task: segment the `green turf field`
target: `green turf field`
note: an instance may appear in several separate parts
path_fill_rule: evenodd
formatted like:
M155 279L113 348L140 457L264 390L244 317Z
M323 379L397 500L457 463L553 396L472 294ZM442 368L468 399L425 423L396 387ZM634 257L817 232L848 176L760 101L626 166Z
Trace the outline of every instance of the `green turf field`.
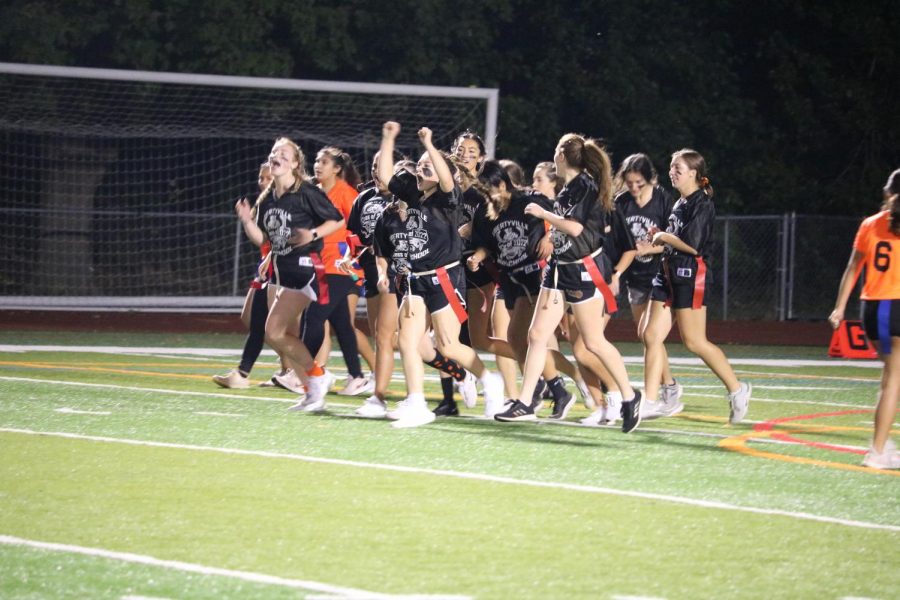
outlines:
M501 424L479 418L481 407L415 430L394 430L385 422L352 416L361 399L329 395L329 412L317 416L287 412L296 397L278 388L220 389L208 377L235 366L243 339L239 336L70 334L3 332L0 347L0 598L397 598L899 598L900 472L880 472L859 467L871 434L872 413L880 370L867 362L826 361L825 348L724 347L740 376L755 385L748 421L732 428L720 382L676 345L671 348L676 377L685 385L686 410L678 417L643 422L635 433L577 424L589 411L579 404L566 423ZM622 345L633 382L642 378L638 346ZM275 358L266 353L251 376L262 381L276 369ZM431 397L440 390L433 372L426 372ZM402 380L396 372L395 399L401 399ZM342 375L339 358L330 367Z

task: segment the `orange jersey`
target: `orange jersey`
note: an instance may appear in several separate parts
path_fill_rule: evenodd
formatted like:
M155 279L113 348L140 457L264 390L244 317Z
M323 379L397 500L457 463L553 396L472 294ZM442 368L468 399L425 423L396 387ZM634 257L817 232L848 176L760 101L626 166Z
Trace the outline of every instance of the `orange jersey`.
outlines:
M886 210L865 219L859 228L854 243L854 249L863 256L866 273L861 299L870 300L900 299L900 237L890 231L890 213Z
M358 194L354 188L339 178L327 195L328 197L341 214L345 222L344 226L323 239L324 245L322 253L322 259L325 265L326 273L346 275L343 271L339 270L336 265L342 259L347 248L347 236L346 221L348 220L353 203ZM358 276L362 275L361 271L357 271Z

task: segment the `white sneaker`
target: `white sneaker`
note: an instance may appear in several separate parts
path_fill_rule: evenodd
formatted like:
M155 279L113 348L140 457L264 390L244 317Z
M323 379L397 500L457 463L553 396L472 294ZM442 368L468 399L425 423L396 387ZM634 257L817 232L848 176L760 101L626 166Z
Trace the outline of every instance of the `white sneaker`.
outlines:
M277 373L271 379L275 386L300 394L305 393L305 389L301 380L291 368L283 372Z
M486 373L481 380L483 393L485 404L484 416L492 419L494 415L502 411L505 403L504 392L504 386L502 376L498 373Z
M355 414L363 417L372 418L382 418L386 416L387 412L385 403L376 396L372 395L359 407L355 410Z
M355 378L349 377L343 389L339 390L336 394L343 396L355 396L363 394L369 394L373 392L375 387L375 383L373 379L366 377L361 377Z
M585 407L591 410L595 409L597 405L587 385L582 378L575 380L576 388L580 396L580 398Z
M617 421L621 418L623 397L619 391L611 391L606 394L606 425L615 425Z
M676 415L683 411L684 405L680 400L683 393L683 387L676 382L672 384L665 384L660 387L659 398L659 403L658 405L660 416L668 417Z
M727 398L731 406L729 422L732 424L740 423L746 416L748 410L752 392L752 387L749 383L743 382L739 382L739 388L736 392L727 394Z
M871 446L863 459L862 465L868 467L878 469L900 469L900 454L898 454L896 446L892 440L888 440L884 445L883 451L879 453Z
M591 426L597 426L606 421L607 411L607 407L604 405L597 409L588 416L580 420L580 424Z
M644 400L641 404L640 411L642 420L656 419L663 416L663 405L658 401L652 401Z
M260 387L276 387L277 384L274 377L282 375L287 371L285 370L281 370L275 372L269 380L264 381L259 384Z
M325 397L334 378L326 371L323 375L317 376L309 376L308 379L306 399L299 403L299 410L306 412L319 412L325 409L326 403Z
M410 409L411 404L408 398L405 399L397 403L394 409L390 410L386 412L386 417L391 420L398 420L402 418L406 411Z
M237 369L233 369L224 375L216 375L212 376L212 379L215 383L224 388L235 389L244 389L249 387L249 379L241 374Z
M412 428L421 426L432 422L436 419L436 415L430 410L427 404L423 400L417 401L410 401L407 398L407 405L400 417L390 425L394 428Z
M457 391L463 399L464 405L468 408L472 408L476 406L478 392L476 387L477 379L472 373L466 371L466 376L464 380L460 381L454 381L454 385Z

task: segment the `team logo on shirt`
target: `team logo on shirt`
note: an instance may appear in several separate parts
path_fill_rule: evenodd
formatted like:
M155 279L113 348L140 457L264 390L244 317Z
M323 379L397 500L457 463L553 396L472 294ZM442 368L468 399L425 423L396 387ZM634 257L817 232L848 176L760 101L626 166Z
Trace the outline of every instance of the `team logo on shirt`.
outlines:
M409 256L409 260L417 260L428 255L429 251L428 245L429 241L428 233L425 227L425 216L419 209L408 209L408 214L406 222L407 240Z
M551 236L550 238L553 245L553 254L558 255L562 254L571 248L572 243L569 237L566 234L554 228L551 231Z
M500 223L493 231L493 235L497 241L499 252L497 259L498 264L502 266L513 266L523 261L527 255L527 246L528 242L524 222L510 220Z
M289 254L292 249L287 242L288 238L291 237L291 214L280 208L272 208L266 212L264 219L264 226L269 239L272 245L272 252L276 255L284 255Z
M360 214L360 221L363 237L371 237L375 229L377 221L384 211L385 206L385 202L379 202L374 198L365 204Z
M625 218L628 224L635 242L645 242L649 243L652 241L649 232L651 228L655 225L653 221L645 216L636 215ZM653 261L653 255L637 255L634 260L643 263L647 263Z

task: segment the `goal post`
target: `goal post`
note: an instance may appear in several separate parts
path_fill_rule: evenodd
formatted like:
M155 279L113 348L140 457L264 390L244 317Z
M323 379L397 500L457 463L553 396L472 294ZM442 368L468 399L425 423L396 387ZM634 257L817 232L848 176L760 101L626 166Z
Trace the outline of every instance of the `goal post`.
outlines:
M131 310L231 310L240 306L257 257L232 214L236 198L255 195L256 172L276 136L293 138L307 155L307 171L317 150L326 144L341 147L352 155L364 174L380 142L381 123L394 119L404 125L397 147L413 155L421 150L416 133L419 125L432 127L438 147L448 147L457 133L470 128L484 135L489 157L494 155L499 97L498 89L243 77L0 63L0 192L7 217L0 233L0 308L43 308Z

